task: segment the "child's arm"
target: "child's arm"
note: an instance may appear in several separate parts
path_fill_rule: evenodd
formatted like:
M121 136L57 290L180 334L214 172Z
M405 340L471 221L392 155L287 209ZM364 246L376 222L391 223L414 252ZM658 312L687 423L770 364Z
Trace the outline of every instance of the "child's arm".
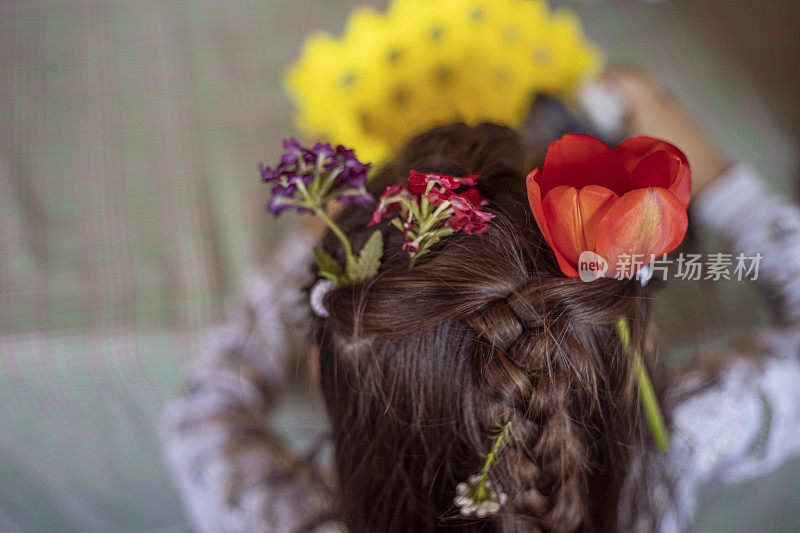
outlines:
M797 206L768 191L754 169L741 163L730 168L716 180L696 199L693 210L695 221L719 234L731 245L734 259L739 255L759 258L758 279L767 291L778 321L783 325L800 327L800 211Z
M684 500L693 502L696 489L709 481L738 482L770 472L787 460L800 454L800 210L789 202L767 191L756 172L747 165L737 164L727 170L698 196L693 207L694 220L723 236L732 246L733 255L761 256L758 281L770 297L778 322L785 327L762 331L754 340L751 350L757 358L728 357L729 361L717 376L713 386L682 401L673 412L676 445L671 466L678 475L678 493ZM737 356L737 345L730 349L730 355Z
M179 396L172 401L165 415L165 429L167 461L177 481L185 507L196 529L205 532L250 531L294 531L329 512L325 485L310 465L297 460L273 435L267 424L267 419L286 384L286 379L296 375L300 350L307 349L304 334L297 328L305 304L300 291L302 272L307 270L310 242L297 237L276 253L278 266L270 272L270 280L256 279L246 288L246 299L224 326L214 330L205 356L196 363Z
M677 505L664 509L660 530L684 530L693 516L697 492L705 484L713 481L736 482L765 474L800 452L800 212L796 206L768 192L753 169L741 163L731 166L712 143L677 104L664 94L649 77L633 72L618 72L607 75L607 81L623 93L630 107L632 133L661 137L682 148L690 161L695 198L691 207L694 221L718 233L731 243L733 255L761 256L758 279L773 297L778 321L788 327L761 332L746 352L739 347L731 347L726 363L708 386L700 388L701 374L689 374L680 389L673 392L676 397L683 396L672 409L671 447L668 454L650 458L647 468L656 484L655 492L671 491Z
M691 220L716 232L731 244L735 266L737 254L743 253L746 257L761 255L757 277L773 299L778 320L783 324L800 326L800 213L797 206L768 191L755 170L743 163L732 164L680 106L665 94L651 78L639 72L620 70L606 74L603 81L621 93L628 107L630 133L637 135L649 135L667 140L682 149L690 162L694 198L691 208Z
M698 496L703 488L713 484L741 482L769 473L800 453L800 332L763 332L752 346L768 355L758 360L732 350L727 363L712 378L702 373L688 374L681 386L671 392L672 401L670 435L670 448L666 453L654 452L643 458L630 475L621 507L622 518L627 518L626 506L637 502L642 505L640 482L645 482L658 512L658 529L652 524L643 529L674 532L690 530ZM639 509L645 513L653 508L648 506Z

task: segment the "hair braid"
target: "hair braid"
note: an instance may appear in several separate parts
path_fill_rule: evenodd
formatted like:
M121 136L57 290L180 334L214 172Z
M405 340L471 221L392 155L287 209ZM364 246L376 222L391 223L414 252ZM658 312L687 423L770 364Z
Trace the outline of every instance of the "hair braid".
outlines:
M498 470L505 479L497 482L518 495L510 503L516 512L532 520L543 530L572 532L583 524L587 514L588 481L592 459L589 450L592 435L575 420L582 419L581 410L593 403L597 388L592 370L594 362L589 360L581 341L570 332L611 326L614 310L600 314L597 308L591 327L583 322L587 309L574 313L574 306L564 305L565 291L587 291L587 286L569 280L553 283L533 273L526 284L511 290L468 316L466 321L478 334L479 353L487 366L482 390L489 401L515 412L514 436Z
M485 124L474 128L454 124L419 136L378 178L379 186L406 176L409 169L459 174L480 173L479 187L497 215L486 235L450 235L409 269L398 232L381 223L387 247L379 275L370 281L333 290L325 299L330 318L316 318L315 331L320 348L320 377L335 440L337 472L342 489L341 516L351 531L434 531L453 518L455 486L479 470L490 434L513 417L510 437L489 474L510 500L494 522L457 522L463 531L542 530L548 531L615 530L620 489L641 431L633 363L614 333L613 322L621 315L632 321L632 341L647 359L647 291L637 283L602 279L589 284L563 277L525 202L522 147L519 138L509 129ZM355 247L366 239L369 213L352 206L341 217ZM342 257L333 237L323 243L329 253Z

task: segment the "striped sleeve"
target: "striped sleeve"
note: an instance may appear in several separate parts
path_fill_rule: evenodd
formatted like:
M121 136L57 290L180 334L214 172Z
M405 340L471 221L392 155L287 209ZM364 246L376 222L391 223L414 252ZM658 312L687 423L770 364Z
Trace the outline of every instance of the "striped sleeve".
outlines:
M768 191L753 168L745 164L736 164L716 181L694 202L692 215L696 221L720 235L730 243L735 254L742 254L747 257L759 257L758 276L771 298L779 321L785 324L800 325L800 211L797 206Z
M272 270L269 280L254 278L246 287L246 297L224 325L217 327L210 333L205 354L195 363L180 393L169 405L164 417L165 453L188 515L197 531L205 532L283 532L328 530L324 517L330 515L329 499L324 480L308 461L299 461L274 435L268 423L276 404L286 390L286 375L295 375L299 352L308 349L304 333L298 326L304 306L299 302L301 281L296 272L308 270L304 250L283 250L280 254L283 264Z

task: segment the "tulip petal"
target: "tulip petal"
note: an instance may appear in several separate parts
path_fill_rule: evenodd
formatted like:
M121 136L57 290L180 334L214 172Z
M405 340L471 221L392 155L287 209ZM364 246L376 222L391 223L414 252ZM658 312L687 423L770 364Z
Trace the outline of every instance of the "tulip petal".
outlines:
M658 152L663 152L672 157L676 157L681 163L680 167L675 171L668 185L661 181L651 182L646 182L647 174L639 173L638 182L634 184L632 178L631 187L664 187L672 191L684 207L688 206L691 194L691 174L688 160L681 150L668 142L644 136L627 138L617 145L613 151L618 157L626 172L630 176L634 175L638 166L646 159Z
M628 189L627 176L617 156L601 141L591 136L579 134L567 134L550 144L547 150L541 175L538 179L542 194L546 196L552 189L564 185L578 189L591 184L600 185L622 196Z
M590 185L579 191L572 187L562 186L552 189L543 200L542 208L552 240L552 246L568 260L573 267L577 266L581 253L588 250L594 251L596 233L599 225L604 216L618 198L614 191L595 185Z
M601 221L607 212L619 198L613 191L598 185L589 185L578 191L578 201L581 213L585 246L584 250L588 250L595 251L596 236L597 230Z
M555 245L550 233L543 209L542 204L542 196L540 187L538 181L540 174L539 170L535 169L528 176L526 181L528 197L530 206L535 219L545 239L553 251L561 270L566 276L575 278L579 276L578 272L575 268L561 253Z
M598 226L596 241L596 252L608 261L609 269L605 276L612 277L625 268L621 254L627 254L628 258L642 259L640 266L648 264L651 260L675 249L683 241L688 225L688 219L685 207L669 189L656 187L632 190L614 203ZM628 276L635 273L629 269L624 273Z
M632 189L654 187L669 188L673 183L677 175L681 170L681 162L678 157L662 150L658 150L651 153L639 161L630 175L630 181Z

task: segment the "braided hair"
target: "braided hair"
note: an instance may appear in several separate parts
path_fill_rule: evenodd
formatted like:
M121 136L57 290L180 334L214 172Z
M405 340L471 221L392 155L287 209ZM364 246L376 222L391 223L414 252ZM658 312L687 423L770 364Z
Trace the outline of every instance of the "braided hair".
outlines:
M340 518L351 532L394 531L606 531L618 528L617 511L621 487L636 455L650 445L640 419L633 362L614 333L614 320L623 315L632 323L632 341L650 366L653 353L648 317L648 290L635 282L601 279L589 284L562 275L528 208L523 177L542 153L525 144L516 132L504 126L451 124L417 136L373 181L374 192L406 179L411 169L459 175L479 173L478 188L496 215L487 234L448 236L410 269L400 233L386 224L379 225L388 246L380 274L371 280L331 291L324 300L330 316L315 319L314 334L320 349L321 385L332 427ZM511 436L491 468L492 483L508 495L508 502L497 516L481 519L460 517L453 503L456 485L479 470L495 429L511 421ZM357 249L374 229L365 227L371 213L359 207L348 207L338 220ZM340 260L344 257L336 239L328 234L322 246Z

